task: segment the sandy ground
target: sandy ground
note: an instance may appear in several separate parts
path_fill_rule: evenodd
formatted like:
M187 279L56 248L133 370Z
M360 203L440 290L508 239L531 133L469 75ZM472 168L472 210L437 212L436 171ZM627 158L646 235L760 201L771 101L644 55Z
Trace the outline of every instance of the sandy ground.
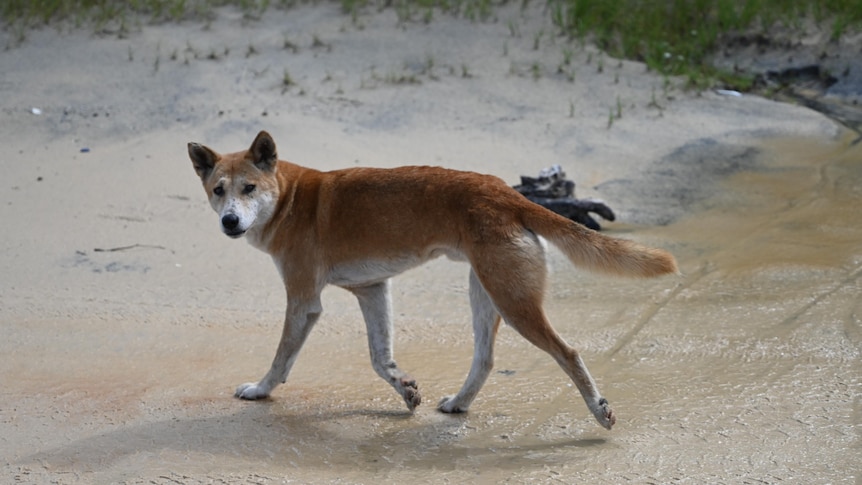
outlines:
M443 19L402 25L393 11L364 13L354 22L332 4L271 13L253 23L226 9L206 28L199 24L144 26L123 37L46 29L32 33L20 46L4 32L0 57L0 218L5 222L0 250L0 480L4 483L574 483L860 483L862 284L862 151L838 125L808 109L754 98L680 92L638 64L609 58L594 49L556 37L539 9L501 8L490 23ZM492 173L512 182L557 163L578 183L578 196L601 197L619 214L606 232L672 250L686 275L647 281L613 280L575 270L553 250L547 312L559 331L578 347L620 418L613 432L600 429L555 363L507 329L500 330L496 371L466 416L436 413L432 403L461 386L471 353L465 266L441 259L395 279L398 363L419 380L426 402L413 416L370 367L357 304L341 289L326 290L324 314L287 382L267 402L242 402L231 397L236 384L260 377L270 364L284 309L283 289L268 257L221 234L185 152L187 141L199 141L225 152L246 148L260 128L274 133L282 158L324 169L364 165L432 164Z

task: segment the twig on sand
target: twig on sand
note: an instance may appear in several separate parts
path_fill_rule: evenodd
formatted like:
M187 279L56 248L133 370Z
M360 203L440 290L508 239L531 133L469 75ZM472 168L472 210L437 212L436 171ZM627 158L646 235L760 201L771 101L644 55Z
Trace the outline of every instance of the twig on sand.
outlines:
M168 249L160 245L138 244L131 244L133 245L124 246L109 248L94 248L93 251L96 252L115 252L128 250L138 248L161 249Z

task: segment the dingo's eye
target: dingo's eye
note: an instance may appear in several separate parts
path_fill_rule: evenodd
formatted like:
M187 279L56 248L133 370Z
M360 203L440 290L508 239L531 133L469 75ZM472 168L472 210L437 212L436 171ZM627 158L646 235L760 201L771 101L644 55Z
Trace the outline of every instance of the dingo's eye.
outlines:
M223 188L224 187L219 186L213 189L213 191L214 195L219 196L223 196L225 192Z
M245 186L243 190L243 194L249 194L255 190L256 186L252 184L249 184Z

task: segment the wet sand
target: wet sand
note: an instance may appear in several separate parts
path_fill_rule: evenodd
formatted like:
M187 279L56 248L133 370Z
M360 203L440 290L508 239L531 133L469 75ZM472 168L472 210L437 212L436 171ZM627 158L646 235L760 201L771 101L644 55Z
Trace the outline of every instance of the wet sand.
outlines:
M747 97L740 100L676 91L660 97L661 111L649 105L664 83L636 64L607 59L604 73L589 46L575 52L576 82L552 75L564 46L552 44L533 52L534 33L547 28L537 13L503 10L497 23L444 22L401 27L386 12L365 17L366 29L352 27L334 11L315 6L243 26L227 12L209 31L183 26L148 26L126 41L44 31L0 56L4 115L0 139L6 149L0 215L7 223L0 260L1 383L0 436L3 481L30 483L438 483L442 482L621 483L858 483L862 415L862 310L858 299L862 275L862 146L827 119L806 109ZM370 368L359 309L349 293L334 288L324 292L324 312L287 382L263 403L234 400L233 386L260 377L271 361L284 312L284 293L269 257L221 235L185 153L186 141L200 141L224 151L243 148L261 127L274 133L282 157L321 168L424 163L488 172L512 181L561 162L584 196L602 197L620 216L606 232L668 249L678 257L684 276L645 281L594 276L574 268L553 249L546 310L556 329L578 348L619 417L613 432L601 429L555 362L505 327L498 335L496 369L467 415L440 415L432 404L461 386L472 355L465 265L439 260L395 278L396 358L419 381L425 402L414 415ZM436 78L416 70L421 85L392 83L384 73L414 73L410 59L422 63L434 55ZM282 63L287 63L299 83L282 93ZM607 126L618 96L627 106L622 118ZM533 80L530 59L539 59L548 73ZM282 53L285 36L295 40L301 52ZM506 14L517 20L521 37L511 36ZM313 35L332 45L328 50L313 46ZM183 50L186 44L205 54L200 59ZM205 59L209 51L227 53L221 60ZM251 43L260 54L243 55Z

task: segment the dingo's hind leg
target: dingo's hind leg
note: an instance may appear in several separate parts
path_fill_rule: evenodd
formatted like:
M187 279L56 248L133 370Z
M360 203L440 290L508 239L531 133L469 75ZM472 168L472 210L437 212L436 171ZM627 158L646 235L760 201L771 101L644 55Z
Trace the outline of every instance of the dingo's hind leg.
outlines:
M468 376L462 388L457 395L445 397L438 405L438 410L449 413L456 413L465 412L484 384L492 369L494 357L493 356L494 342L500 321L500 316L487 293L472 270L471 270L469 284L470 301L472 312L474 340L474 356Z
M389 280L368 286L348 288L357 298L366 323L369 348L371 356L372 365L376 373L390 384L401 395L410 411L414 410L421 402L421 398L416 381L410 376L398 368L393 356L393 328L390 289Z
M515 301L510 300L499 304L500 310L507 322L511 326L529 341L539 348L550 354L576 385L591 412L603 427L610 429L615 422L615 416L608 404L607 400L600 395L596 384L578 352L564 341L550 325L540 305L538 297L527 300Z
M544 251L539 240L529 233L509 246L488 248L480 252L474 263L474 271L505 321L532 344L550 354L576 385L591 412L603 427L611 430L616 418L606 399L601 396L595 382L577 351L565 342L550 324L542 308L546 275Z

